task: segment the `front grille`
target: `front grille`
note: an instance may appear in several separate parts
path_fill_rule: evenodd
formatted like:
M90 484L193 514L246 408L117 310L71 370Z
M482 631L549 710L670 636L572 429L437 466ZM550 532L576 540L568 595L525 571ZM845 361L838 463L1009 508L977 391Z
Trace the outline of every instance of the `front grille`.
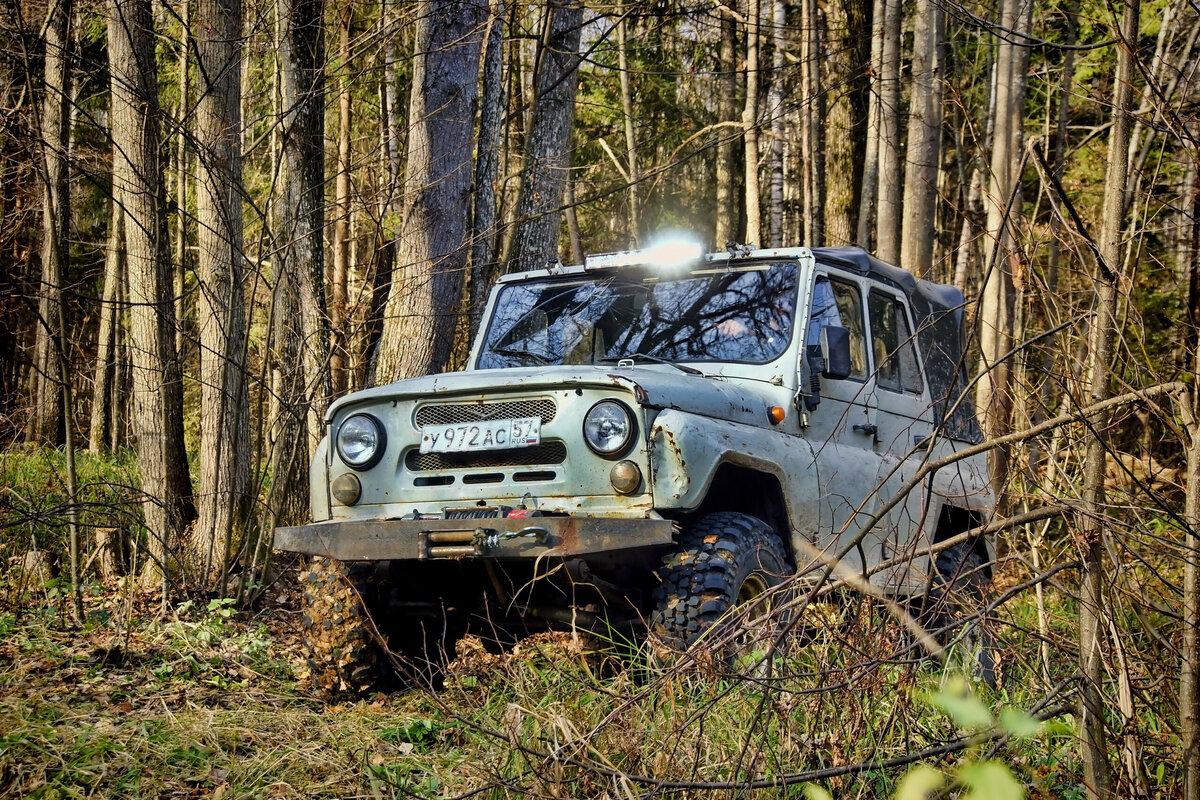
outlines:
M504 450L446 453L421 453L415 449L409 451L405 457L405 465L408 470L418 472L452 469L472 469L525 466L558 465L566 460L566 447L562 441L547 441L534 446Z
M555 402L549 398L521 399L520 400L470 403L432 403L420 406L416 411L415 422L418 428L428 425L456 424L505 419L540 417L543 426L554 419L556 412Z

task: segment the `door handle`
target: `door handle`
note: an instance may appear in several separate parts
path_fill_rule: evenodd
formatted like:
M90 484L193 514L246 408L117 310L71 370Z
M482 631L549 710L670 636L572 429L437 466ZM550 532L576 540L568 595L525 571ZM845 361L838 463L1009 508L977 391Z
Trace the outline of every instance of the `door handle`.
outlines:
M873 437L877 435L878 429L875 424L856 424L851 427L856 433L860 433L864 435L869 435Z

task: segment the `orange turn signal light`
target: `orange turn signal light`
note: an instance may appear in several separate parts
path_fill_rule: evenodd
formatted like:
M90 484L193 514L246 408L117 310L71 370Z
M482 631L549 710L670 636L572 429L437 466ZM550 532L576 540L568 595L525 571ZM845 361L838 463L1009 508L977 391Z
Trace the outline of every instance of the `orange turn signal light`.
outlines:
M778 425L786 418L786 410L782 407L775 406L768 409L768 415L770 420L773 425Z

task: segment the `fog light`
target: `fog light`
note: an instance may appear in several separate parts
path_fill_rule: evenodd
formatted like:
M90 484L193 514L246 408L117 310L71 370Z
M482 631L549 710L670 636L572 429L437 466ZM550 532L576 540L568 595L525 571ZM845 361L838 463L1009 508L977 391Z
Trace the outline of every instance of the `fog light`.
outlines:
M332 481L331 492L335 500L344 505L351 506L359 501L361 493L361 485L357 476L351 473L346 473L339 476Z
M639 468L633 461L623 460L614 464L610 472L610 481L615 490L623 494L630 494L637 490L641 482L641 473Z

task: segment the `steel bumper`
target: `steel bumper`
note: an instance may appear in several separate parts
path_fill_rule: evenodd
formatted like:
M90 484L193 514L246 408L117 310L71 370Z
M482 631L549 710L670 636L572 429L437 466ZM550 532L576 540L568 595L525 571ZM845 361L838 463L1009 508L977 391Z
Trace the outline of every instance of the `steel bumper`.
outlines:
M567 557L670 545L674 540L674 525L670 520L585 517L566 516L562 517L337 521L275 528L274 545L276 550L326 556L345 561L405 560L484 558L493 559L530 559L546 556Z

